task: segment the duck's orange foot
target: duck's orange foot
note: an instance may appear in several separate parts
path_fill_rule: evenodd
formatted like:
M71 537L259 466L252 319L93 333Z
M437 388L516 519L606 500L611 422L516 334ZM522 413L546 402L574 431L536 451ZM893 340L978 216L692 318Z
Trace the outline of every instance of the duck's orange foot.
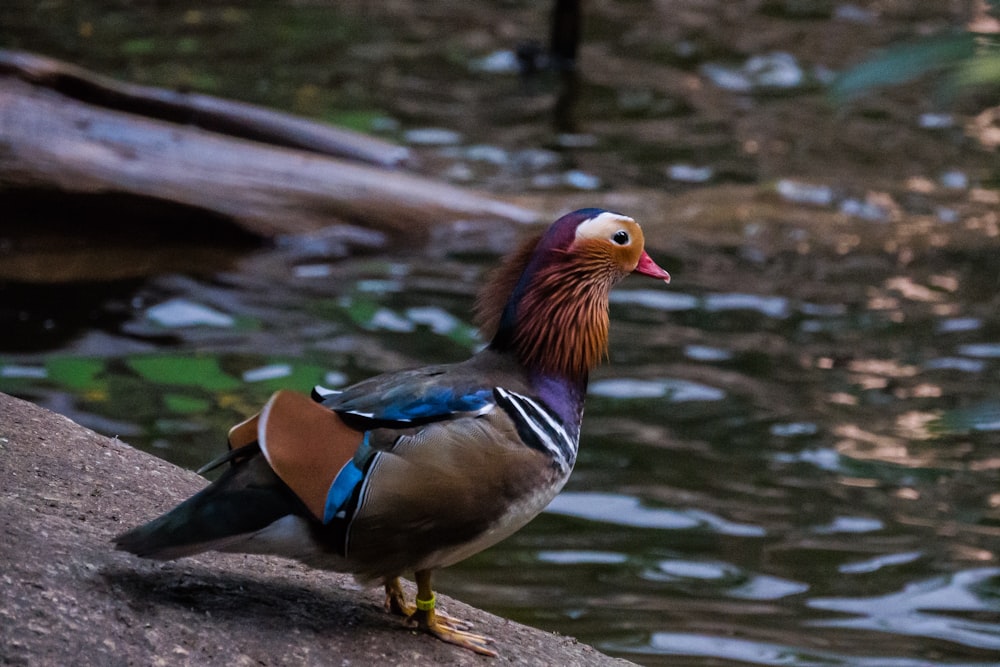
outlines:
M495 641L486 636L468 632L473 624L435 610L435 600L432 593L430 600L417 600L416 607L406 602L404 593L398 579L394 579L385 582L386 597L385 604L387 611L405 617L405 624L410 627L415 627L444 641L473 651L480 654L495 657L499 655L487 646Z
M418 601L418 608L404 621L408 626L415 627L436 637L441 640L467 649L486 656L497 657L497 652L488 647L495 642L492 638L467 631L471 626L468 622L435 612L433 608L425 610L420 608L422 601ZM434 605L431 599L430 604Z
M388 612L406 617L412 615L416 608L406 602L405 594L398 578L384 580L385 594L385 608Z

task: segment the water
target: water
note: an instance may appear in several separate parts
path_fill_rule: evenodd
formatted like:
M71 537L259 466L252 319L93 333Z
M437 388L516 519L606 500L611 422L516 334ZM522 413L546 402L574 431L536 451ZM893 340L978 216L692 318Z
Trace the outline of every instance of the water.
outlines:
M858 304L831 309L740 294L684 293L673 301L649 299L639 279L632 279L614 299L611 359L593 379L579 463L567 489L538 520L502 544L440 574L440 589L514 619L566 633L645 664L713 664L712 659L737 659L758 664L986 664L1000 647L1000 570L995 565L1000 500L995 483L1000 401L990 400L1000 362L977 343L997 322L988 316L979 327L935 336L936 346L902 362L858 354L848 362L817 354L807 365L798 357L817 345L832 354L854 336L886 329ZM278 275L260 276L252 255L243 271L202 280L172 275L151 279L135 292L116 331L84 331L55 351L3 355L0 388L65 411L80 421L192 468L219 452L226 428L260 404L278 386L342 385L389 368L463 358L478 346L469 320L470 294L487 263L455 260L434 265L414 257L339 262L336 279L297 275L291 263ZM748 331L766 332L790 343L771 351L748 344ZM906 345L915 334L901 324L877 345ZM944 357L983 364L970 370L928 363ZM691 351L690 338L704 339L711 353ZM816 319L824 325L804 333L802 324Z
M606 57L587 72L572 134L553 123L551 87L525 92L516 76L484 71L474 64L510 44L481 26L497 24L499 10L473 2L456 17L431 9L398 17L356 8L336 15L321 7L180 8L17 3L0 22L3 44L40 49L146 83L192 85L210 92L399 133L437 128L448 131L449 142L415 146L425 173L520 196L549 211L601 203L636 215L647 228L653 254L676 278L667 289L628 279L613 296L610 360L593 375L579 461L565 492L532 524L503 543L438 575L439 590L515 620L575 637L645 665L985 665L1000 662L1000 324L995 295L1000 278L989 184L957 190L937 183L943 173L983 174L975 151L963 158L931 131L918 136L909 153L927 157L921 172L887 148L871 167L862 147L807 160L809 151L749 152L739 124L721 117L734 108L761 126L786 117L776 141L804 142L782 132L825 130L814 116L807 90L754 99L717 91L710 110L672 86L712 62L740 72L753 54L732 54L720 47L734 26L721 20L716 36L670 27L635 20L650 8L639 2L592 24L587 47ZM437 236L425 247L402 246L391 238L290 237L262 247L241 239L199 240L196 263L126 239L129 226L66 252L89 268L84 280L29 283L1 270L0 390L24 396L186 467L195 468L219 453L227 427L254 411L278 387L340 386L386 370L462 359L480 346L469 315L474 291L513 235ZM843 24L752 13L745 20L778 31L840 30ZM51 240L27 217L21 232L3 231L4 252ZM708 186L668 178L671 164L712 167ZM153 267L126 276L100 273L112 240L121 265ZM532 31L531 8L516 6L505 18L519 35ZM906 137L909 120L882 118L883 131ZM679 52L663 34L697 35ZM812 73L819 58L798 52L794 63ZM163 33L138 34L152 12ZM254 46L264 40L278 45L264 62ZM226 48L212 54L214 34L230 35ZM795 200L806 186L830 196ZM758 55L786 52L788 44L762 47ZM940 206L957 212L957 220L937 218ZM254 43L249 26L268 26ZM317 63L316 52L342 56Z

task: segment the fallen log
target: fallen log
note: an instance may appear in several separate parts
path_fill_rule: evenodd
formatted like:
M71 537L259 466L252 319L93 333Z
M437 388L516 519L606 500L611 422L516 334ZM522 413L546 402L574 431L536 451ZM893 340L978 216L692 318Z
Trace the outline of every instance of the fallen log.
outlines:
M462 220L498 220L517 223L537 222L537 213L478 193L396 170L389 170L293 148L272 145L92 104L39 83L61 80L57 61L40 62L21 58L31 66L14 67L19 60L7 52L0 78L0 194L30 190L51 190L80 195L104 194L133 196L177 204L230 220L252 232L265 236L312 231L336 222L345 222L397 233L421 234L434 224ZM75 81L85 81L77 72Z
M198 127L208 131L280 146L294 148L389 168L401 166L414 160L408 148L373 137L264 108L259 106L192 92L185 92L121 82L88 71L72 64L32 53L0 49L0 75L12 76L34 85L50 89L72 99L92 105L170 122Z

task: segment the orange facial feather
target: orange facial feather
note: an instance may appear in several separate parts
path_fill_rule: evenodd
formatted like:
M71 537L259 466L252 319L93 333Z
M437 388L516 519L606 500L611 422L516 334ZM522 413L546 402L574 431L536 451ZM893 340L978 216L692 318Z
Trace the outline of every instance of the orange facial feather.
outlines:
M532 368L569 377L583 377L606 356L609 330L608 295L610 289L634 267L634 262L622 256L606 240L584 239L576 242L567 250L554 252L549 262L532 277L517 307L512 345L521 362ZM537 239L523 247L506 261L482 293L476 309L485 335L495 335L506 302L529 261Z

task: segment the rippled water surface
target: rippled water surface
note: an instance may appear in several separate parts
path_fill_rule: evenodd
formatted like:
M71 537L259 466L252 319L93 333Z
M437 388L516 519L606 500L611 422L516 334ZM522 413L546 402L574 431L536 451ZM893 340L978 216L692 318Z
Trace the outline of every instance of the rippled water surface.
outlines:
M1000 400L996 399L997 356L989 334L1000 323L990 320L943 334L953 316L893 326L858 303L835 309L788 301L776 308L777 297L671 291L671 298L653 298L636 278L615 293L611 358L593 379L578 467L567 488L542 517L506 542L439 575L441 589L508 617L569 634L643 663L708 664L715 657L767 664L989 664L1000 647L1000 569L995 564L1000 498L996 483ZM4 356L0 387L68 413L83 423L194 468L219 450L226 427L259 405L275 387L345 384L389 368L463 358L477 346L467 313L483 264L449 260L429 270L425 262L397 260L339 262L336 279L288 276L277 283L239 272L202 280L171 276L150 280L118 306L129 314L113 331L87 331L57 351ZM903 360L854 354L850 339L879 332L883 345L904 344L928 330L936 332Z
M523 90L515 75L487 71L529 27L527 7L513 2L509 26L479 28L470 9L441 48L442 7L411 21L402 47L392 40L402 28L385 16L355 9L330 37L307 29L296 44L286 20L329 22L328 9L310 4L281 18L264 9L166 13L167 36L137 36L128 19L165 9L125 5L90 12L50 2L75 37L60 42L43 21L45 9L14 2L20 11L0 35L11 45L49 44L50 52L163 86L184 82L236 97L245 76L250 99L321 116L373 120L420 153L425 174L508 193L530 192L532 204L554 212L589 203L622 209L648 199L643 188L694 196L644 219L652 205L636 204L653 255L675 275L668 289L631 277L613 294L611 358L592 376L579 461L568 487L538 519L511 539L438 575L441 591L518 621L578 637L603 651L649 665L851 665L878 667L998 664L1000 653L1000 264L990 176L948 156L963 182L936 167L925 174L890 152L882 190L830 157L831 177L816 164L807 188L799 170L727 144L744 127L704 109L685 107L649 71L708 86L714 76L751 76L746 43L724 52L685 15L655 43L641 20L647 3L594 4L607 23L588 32L605 64L585 73L575 138L560 140L549 114L555 95ZM513 246L517 233L510 230L467 237L446 234L419 248L360 233L280 239L270 245L220 247L208 271L160 270L132 279L51 284L7 276L0 285L0 390L29 398L184 466L196 467L220 452L227 427L251 413L278 387L342 386L383 370L463 359L480 346L470 317L473 295L500 251ZM240 41L232 42L233 81L203 65L200 31L245 21L267 16L270 36L290 51L263 62L248 61ZM745 10L779 29L808 30L811 21L876 21L875 3L857 3L838 20ZM343 57L317 88L309 70L289 72L316 44ZM809 106L823 56L798 55L802 87L778 95L776 106L797 95ZM644 74L623 85L615 55L631 46ZM722 97L747 114L768 102L741 90ZM914 150L943 155L956 140L929 133ZM118 26L120 41L88 47L86 33ZM346 61L380 77L370 90L350 78ZM20 231L3 234L8 254L31 245ZM688 61L666 48L686 34L695 52ZM527 95L487 110L490 91ZM944 20L915 2L913 25ZM788 59L778 58L775 77L786 81ZM405 134L430 128L448 129L455 134ZM733 183L750 185L732 199Z

